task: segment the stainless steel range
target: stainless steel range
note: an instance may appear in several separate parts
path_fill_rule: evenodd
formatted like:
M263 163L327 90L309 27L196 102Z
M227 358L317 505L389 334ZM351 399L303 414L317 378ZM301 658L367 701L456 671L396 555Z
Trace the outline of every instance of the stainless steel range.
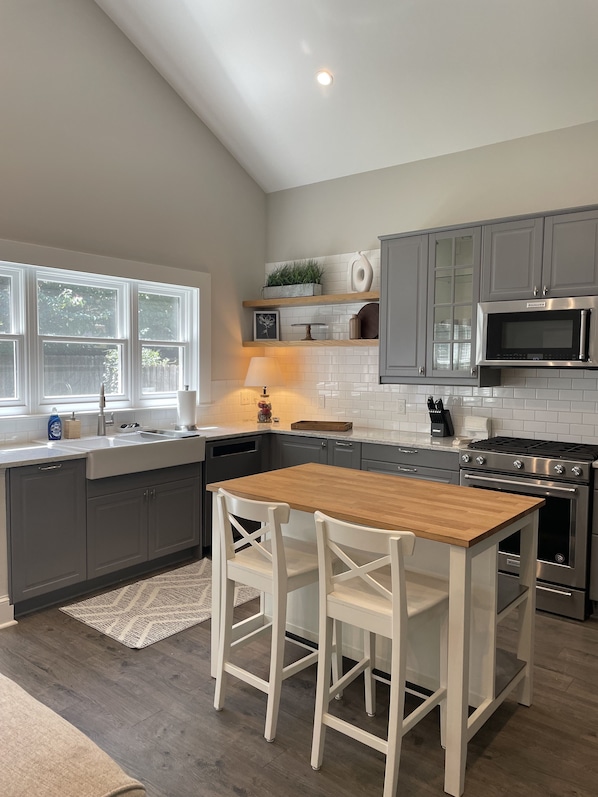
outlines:
M540 609L576 619L586 619L590 609L588 587L589 543L591 528L592 462L598 459L598 445L557 442L506 437L496 437L470 443L468 447L460 450L460 484L477 488L518 493L545 498L546 504L540 511L538 538L537 605ZM504 578L519 571L519 537L517 533L504 541L499 548L499 570Z

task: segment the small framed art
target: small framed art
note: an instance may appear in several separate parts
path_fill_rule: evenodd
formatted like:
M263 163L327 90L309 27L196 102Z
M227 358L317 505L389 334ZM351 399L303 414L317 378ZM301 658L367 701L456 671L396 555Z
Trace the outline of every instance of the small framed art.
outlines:
M275 310L270 311L254 311L254 340L257 341L279 340L279 311Z

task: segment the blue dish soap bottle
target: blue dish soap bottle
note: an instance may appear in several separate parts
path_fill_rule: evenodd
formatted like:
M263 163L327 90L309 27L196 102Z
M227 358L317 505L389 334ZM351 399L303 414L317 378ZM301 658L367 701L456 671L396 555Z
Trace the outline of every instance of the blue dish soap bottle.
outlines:
M51 415L48 422L48 439L52 441L53 440L60 440L62 437L62 422L60 416L58 415L57 408L53 407L51 411Z

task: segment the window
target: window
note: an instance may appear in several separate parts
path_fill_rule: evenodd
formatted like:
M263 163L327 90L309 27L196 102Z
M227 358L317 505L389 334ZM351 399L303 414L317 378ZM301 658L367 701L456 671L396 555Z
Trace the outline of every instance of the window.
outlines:
M184 328L184 321L188 316L186 294L145 289L140 286L138 294L138 333L141 349L141 391L143 395L168 393L182 388L182 378L188 358L188 341L189 335Z
M196 388L199 380L199 289L192 287L111 277L73 271L0 263L0 414L45 412L54 404L78 410L97 407L100 385L104 382L106 398L112 408L175 405L177 392L186 384Z

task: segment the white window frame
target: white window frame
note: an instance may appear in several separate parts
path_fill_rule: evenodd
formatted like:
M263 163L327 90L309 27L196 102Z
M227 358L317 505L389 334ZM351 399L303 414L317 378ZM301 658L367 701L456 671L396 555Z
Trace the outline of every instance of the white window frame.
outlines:
M34 412L37 406L43 413L58 403L69 403L68 396L44 398L43 353L44 342L84 342L94 344L105 343L121 347L123 372L122 377L122 393L108 398L112 406L132 406L135 402L135 396L131 389L130 373L132 369L131 353L130 326L130 295L131 285L123 280L75 272L52 269L26 268L25 277L29 299L28 304L30 335L36 349L30 346L30 351L31 405ZM70 284L110 289L116 291L117 299L116 337L112 338L93 337L85 338L81 337L73 338L43 334L39 331L38 314L37 289L39 280L46 281L62 281ZM95 396L90 398L73 397L73 409L83 410L99 402ZM98 395L101 387L98 383Z
M6 407L8 412L12 412L14 408L18 408L27 403L29 382L27 378L19 377L23 370L28 358L28 348L29 344L28 331L25 325L25 315L24 311L25 297L24 275L23 270L8 263L1 263L1 273L10 277L12 281L11 324L12 329L10 333L0 334L0 340L15 342L16 397L12 399L5 399L0 406Z
M69 280L77 274L83 283L92 280L104 285L113 278L131 281L131 291L146 289L167 294L185 288L197 289L189 293L188 333L189 349L198 353L194 356L186 356L182 381L198 391L199 402L206 405L211 399L211 345L210 338L211 316L210 300L211 278L209 274L152 264L4 240L0 240L0 258L4 270L11 269L17 274L26 271L21 266L35 266L31 270L37 273L50 269L58 269L53 278ZM1 401L0 416L46 414L48 404L59 404L59 410L97 410L93 399L78 403L50 400L38 403L39 386L37 329L20 317L21 334L1 337L18 339L18 365L21 370L21 390L17 401ZM141 396L139 386L134 384L132 373L123 374L123 379L128 381L129 389L124 397L106 401L111 408L176 407L176 396L159 396L150 398ZM36 292L23 288L27 298L21 303L31 320L31 300L37 302ZM140 362L140 341L130 333L124 345L137 348ZM129 328L137 330L137 319L127 318ZM129 299L127 311L133 313L136 304Z

